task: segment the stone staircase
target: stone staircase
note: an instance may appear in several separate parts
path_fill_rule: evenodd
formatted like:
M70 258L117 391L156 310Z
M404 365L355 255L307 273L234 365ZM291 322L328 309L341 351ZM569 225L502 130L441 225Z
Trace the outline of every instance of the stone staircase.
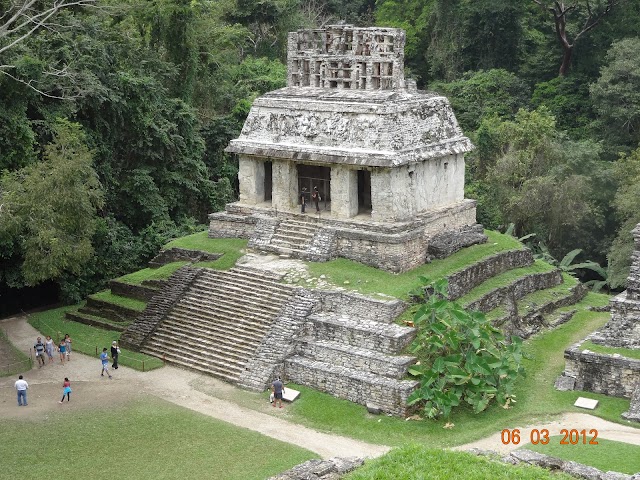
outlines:
M357 403L374 405L387 413L404 417L408 414L407 398L419 384L415 381L404 380L408 367L416 361L414 357L398 355L412 340L415 334L414 329L391 323L392 317L355 318L348 315L331 313L318 313L309 317L305 333L297 340L296 353L285 360L285 376L290 381L308 386Z
M319 231L319 227L313 223L301 220L287 219L280 222L271 238L269 246L273 250L281 254L286 254L298 257L305 257L308 249L311 245L315 234Z
M292 295L293 287L278 283L279 277L263 271L242 267L237 267L229 271L203 270L142 346L141 351L164 359L168 362L207 373L232 383L239 383L248 360L252 357L270 327Z

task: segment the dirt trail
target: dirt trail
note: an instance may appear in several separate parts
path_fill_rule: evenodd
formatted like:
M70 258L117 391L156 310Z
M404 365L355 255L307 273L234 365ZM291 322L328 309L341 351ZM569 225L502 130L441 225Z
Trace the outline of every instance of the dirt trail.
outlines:
M62 366L59 362L26 372L25 377L30 384L29 397L29 408L17 408L14 387L15 377L0 378L0 415L32 419L45 415L61 407L58 403L63 378L67 376L72 379L74 388L72 408L91 408L98 404L125 401L135 395L153 395L178 405L230 423L311 450L323 458L345 456L377 457L387 452L391 448L381 445L375 445L332 434L325 434L291 422L285 418L287 408L275 410L278 417L243 407L219 397L233 397L237 391L236 387L201 374L169 366L145 373L122 367L113 373L114 380L99 377L100 365L99 359L73 352L71 361ZM598 429L598 438L610 439L640 445L640 429L610 422L591 415L578 413L567 413L556 421L519 428L522 441L519 445L502 445L500 431L488 437L453 449L458 450L473 448L492 450L505 453L522 446L527 442L532 429L548 429L551 435L559 435L562 428L584 430ZM25 317L14 317L0 322L0 328L4 329L13 343L26 353L40 334L27 323ZM197 390L193 385L204 385L218 396L212 396Z
M62 391L61 385L65 376L72 378L74 388L72 408L81 408L99 404L122 401L135 395L153 395L173 403L244 428L256 431L273 438L311 450L323 458L356 456L373 458L386 453L390 447L371 444L336 435L325 434L277 417L239 406L229 401L213 397L194 389L191 384L198 381L201 374L168 366L149 372L142 373L122 366L113 373L113 381L99 375L101 367L98 359L74 352L71 357L71 361L61 365L57 359L55 363L41 368L36 367L23 375L30 385L28 394L29 408L17 408L14 387L15 377L0 378L0 415L33 419L45 415L54 410L68 406L57 404ZM14 317L0 322L0 328L4 329L15 346L26 352L32 347L39 333L27 323L25 317ZM236 388L229 384L207 377L206 383L222 393ZM286 408L275 410L279 414L286 415Z

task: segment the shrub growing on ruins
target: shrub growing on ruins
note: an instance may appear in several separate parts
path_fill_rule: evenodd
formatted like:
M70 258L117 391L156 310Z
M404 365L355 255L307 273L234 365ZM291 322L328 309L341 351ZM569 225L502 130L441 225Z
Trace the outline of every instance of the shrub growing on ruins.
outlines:
M418 356L419 362L408 371L420 381L420 386L408 399L409 405L419 405L427 418L449 417L452 409L464 401L473 407L475 414L485 410L492 401L496 401L506 409L515 402L514 387L517 376L525 374L522 365L522 340L517 336L506 337L488 321L483 313L463 309L460 304L447 300L448 283L445 279L431 283L425 277L420 277L426 286L418 292L412 292L414 297L419 296L423 302L414 316L414 323L419 332L411 346L412 353Z

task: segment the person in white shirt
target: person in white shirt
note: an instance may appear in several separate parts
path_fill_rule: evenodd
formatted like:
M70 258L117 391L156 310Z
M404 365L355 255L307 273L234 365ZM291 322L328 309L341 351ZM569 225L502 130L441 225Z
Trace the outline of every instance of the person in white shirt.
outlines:
M18 406L27 406L27 390L29 387L27 382L23 379L23 375L19 375L19 379L15 383L15 387L17 391L17 396Z

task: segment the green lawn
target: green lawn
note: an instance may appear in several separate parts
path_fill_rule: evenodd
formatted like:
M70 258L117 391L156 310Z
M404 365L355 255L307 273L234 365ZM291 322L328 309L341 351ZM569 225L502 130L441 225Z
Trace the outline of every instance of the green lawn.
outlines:
M178 247L186 249L197 250L213 253L220 253L224 255L221 258L212 262L202 262L202 266L223 270L233 267L238 259L243 255L248 241L243 239L231 238L209 238L207 231L194 234L176 239L165 245L162 249L168 249L172 247Z
M75 305L39 312L29 315L29 323L44 335L49 335L56 341L68 333L71 337L73 350L89 355L97 356L105 346L109 348L112 341L119 339L121 332L105 330L65 319L64 315L66 311L75 310L82 305ZM123 349L119 359L119 364L139 370L147 371L164 366L161 359Z
M603 471L615 471L628 474L640 473L640 446L605 439L597 438L598 445L592 445L588 443L592 437L587 430L587 444L582 444L583 436L579 434L579 441L576 445L571 444L569 438L565 439L569 445L563 445L559 442L564 439L564 435L550 437L550 442L546 445L539 444L535 445L528 444L521 447L566 460L571 460L597 468Z
M603 345L595 344L591 341L587 341L581 344L581 349L587 349L596 353L611 354L618 354L627 358L633 359L640 360L640 350L624 348L601 346Z
M490 458L480 457L464 452L457 452L429 449L421 445L408 445L394 450L380 458L368 461L364 466L345 476L343 480L494 480L510 479L531 480L570 480L574 478L566 474L552 473L539 467L521 465L517 466L509 465Z
M146 307L146 302L139 300L112 294L110 290L105 290L89 296L95 299L100 300L137 311L143 311Z
M11 350L10 354L5 358L0 358L0 377L11 376L17 373L26 371L30 369L32 365L32 362L29 356L14 346L8 339L4 330L0 327L0 340L5 346Z
M0 447L3 468L0 478L62 478L66 480L102 478L143 479L157 480L164 479L201 478L227 480L262 480L316 456L311 452L168 403L159 399L150 397L123 405L102 405L90 411L75 411L67 407L47 417L46 421L11 420L0 419L1 440Z
M115 280L130 284L140 284L146 280L164 280L168 278L177 270L183 266L188 264L190 262L182 261L169 263L157 268L145 268L118 278Z
M490 231L485 231L489 239L487 243L466 248L445 259L433 261L405 273L395 274L364 265L360 263L344 259L338 259L322 263L306 262L311 275L317 278L324 274L327 281L341 287L358 291L365 294L383 294L407 300L409 291L419 286L418 276L425 276L431 279L439 279L451 274L496 253L507 250L517 250L525 247L513 237Z

